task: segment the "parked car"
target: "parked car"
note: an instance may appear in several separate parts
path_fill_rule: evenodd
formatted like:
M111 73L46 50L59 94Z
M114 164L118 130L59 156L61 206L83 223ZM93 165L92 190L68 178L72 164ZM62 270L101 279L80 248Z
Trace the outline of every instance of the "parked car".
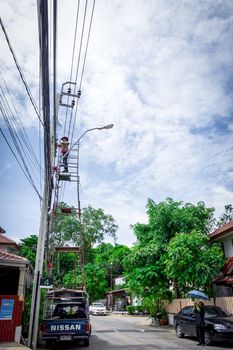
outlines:
M104 304L99 302L98 303L96 302L97 303L92 303L89 308L89 310L90 314L95 315L107 315L108 312Z
M214 342L223 341L233 341L233 315L231 315L227 312L219 307L213 306L205 306L205 341L206 345L210 345ZM181 338L187 335L196 337L196 324L195 320L197 315L193 311L193 306L187 306L180 310L180 312L175 315L173 325L176 331L177 337Z

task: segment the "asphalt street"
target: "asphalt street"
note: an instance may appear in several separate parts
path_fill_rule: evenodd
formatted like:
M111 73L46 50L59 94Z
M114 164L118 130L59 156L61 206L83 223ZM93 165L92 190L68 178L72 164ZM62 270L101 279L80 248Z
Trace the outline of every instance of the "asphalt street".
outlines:
M92 337L91 335L89 350L153 350L162 349L173 350L177 349L196 350L204 347L197 347L197 342L195 338L186 337L181 339L177 338L175 332L171 326L165 326L155 327L150 325L150 321L147 317L122 315L111 315L107 316L91 316L92 332ZM62 344L56 345L56 349L65 350L63 349L69 350L80 349L84 347L81 345L66 343ZM233 349L233 344L217 344L219 345L209 347L209 349L217 350L228 349Z

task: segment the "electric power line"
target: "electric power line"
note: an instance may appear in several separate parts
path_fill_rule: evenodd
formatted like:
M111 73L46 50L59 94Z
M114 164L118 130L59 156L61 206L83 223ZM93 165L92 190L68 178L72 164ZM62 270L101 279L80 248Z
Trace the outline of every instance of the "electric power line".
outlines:
M25 87L27 93L35 111L42 125L43 125L40 114L37 107L32 95L30 91L30 89L28 85L21 69L16 56L14 52L13 48L11 44L8 36L2 21L1 16L0 19L0 24L1 26L6 39L7 43L12 55L19 73L22 81Z
M2 130L0 126L0 131L7 144L16 160L24 174L27 179L36 192L40 200L42 200L42 198L35 185L28 176L28 175L25 170L24 170L17 157L10 144L9 143ZM1 106L0 108L1 110Z
M5 105L7 105L11 115L11 120L19 134L25 146L25 148L28 152L31 159L34 164L35 169L37 167L40 172L41 166L36 156L25 129L19 115L7 84L0 70L0 74L9 97L15 113L14 114L12 110L2 87L0 86L0 90L2 91L3 99L4 101L5 99ZM18 116L18 119L14 116Z

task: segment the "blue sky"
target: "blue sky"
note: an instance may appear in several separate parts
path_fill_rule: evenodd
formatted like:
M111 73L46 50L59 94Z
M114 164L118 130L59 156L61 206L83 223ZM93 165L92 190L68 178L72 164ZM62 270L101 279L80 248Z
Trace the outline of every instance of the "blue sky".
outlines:
M96 2L91 38L86 65L75 135L77 139L86 129L111 123L115 126L110 130L91 132L82 139L80 153L81 203L83 207L89 204L113 215L119 225L118 243L131 244L136 240L129 226L137 222L146 222L145 205L149 197L158 202L171 198L195 204L203 200L207 206L216 207L216 218L224 211L224 205L232 203L233 185L232 152L233 108L232 87L233 65L233 2L225 0L166 0L102 0ZM0 134L2 152L1 183L0 224L11 238L17 240L39 231L40 204L37 196L22 174ZM1 16L35 100L39 99L38 86L38 37L36 1L24 0L19 3L9 0L1 0ZM38 120L27 98L1 31L0 36L1 49L0 62L1 71L10 89L25 128L37 152ZM58 69L58 91L69 76L75 18L75 0L59 0ZM69 183L65 190L64 200L76 207L75 186ZM59 120L63 125L64 119L63 112L59 110ZM0 114L0 127L6 127ZM58 137L63 135L60 128Z

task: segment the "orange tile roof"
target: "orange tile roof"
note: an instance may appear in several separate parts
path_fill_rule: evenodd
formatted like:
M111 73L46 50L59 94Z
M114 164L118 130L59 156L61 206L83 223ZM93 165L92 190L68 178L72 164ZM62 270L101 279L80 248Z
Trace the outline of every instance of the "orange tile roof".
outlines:
M209 236L210 240L215 239L216 237L220 237L223 236L231 231L233 232L233 220L219 228L212 232Z
M12 244L16 244L16 242L5 236L1 234L0 235L0 244L10 244L8 243Z
M8 262L6 261L17 262L23 262L28 263L28 260L25 258L14 254L8 253L0 249L0 262L3 261Z

